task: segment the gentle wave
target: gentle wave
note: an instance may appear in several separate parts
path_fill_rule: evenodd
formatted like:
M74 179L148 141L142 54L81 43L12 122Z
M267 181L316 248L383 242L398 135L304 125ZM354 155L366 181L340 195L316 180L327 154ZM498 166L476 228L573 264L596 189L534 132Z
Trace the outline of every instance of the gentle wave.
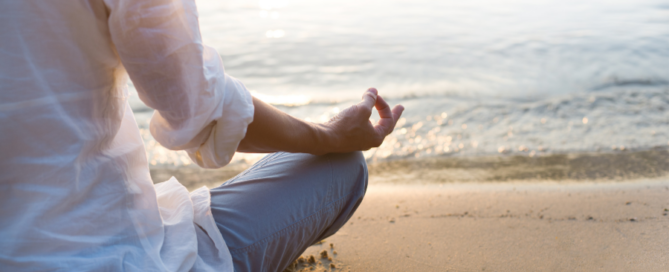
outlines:
M645 150L669 145L669 87L643 87L631 88L626 86L594 92L573 94L558 97L550 97L540 101L526 102L511 100L497 100L444 96L429 96L406 99L390 99L391 103L402 103L406 109L394 132L388 136L381 147L363 152L370 162L375 162L427 157L471 157L497 155L501 156L516 155L532 157L559 154L597 152L621 152ZM136 114L146 146L151 165L190 165L190 161L184 152L174 152L161 147L151 136L147 129L150 112L140 112ZM287 107L283 109L291 115L313 122L325 122L351 103L347 102L312 104L296 107ZM260 154L239 154L233 159L233 163L252 163L260 158ZM379 119L374 114L371 119Z

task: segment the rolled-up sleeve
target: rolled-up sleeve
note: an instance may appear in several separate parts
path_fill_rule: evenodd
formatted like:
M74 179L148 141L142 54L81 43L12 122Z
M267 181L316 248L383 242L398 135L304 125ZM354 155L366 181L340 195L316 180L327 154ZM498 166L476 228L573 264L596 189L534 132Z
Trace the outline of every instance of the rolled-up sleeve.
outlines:
M142 101L152 108L156 110L150 122L150 132L161 145L173 150L186 150L193 161L204 168L217 168L228 164L253 119L253 104L251 95L241 82L225 73L220 57L215 50L203 44L199 30L197 9L193 0L151 0L147 1L125 0L108 0L107 4L109 11L109 28L112 39L122 63L134 84Z

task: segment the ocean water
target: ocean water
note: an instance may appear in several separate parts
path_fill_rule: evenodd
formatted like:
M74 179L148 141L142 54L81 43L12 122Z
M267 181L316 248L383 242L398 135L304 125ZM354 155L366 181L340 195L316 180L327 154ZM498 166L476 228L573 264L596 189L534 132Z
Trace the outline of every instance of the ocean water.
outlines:
M197 0L204 43L217 49L229 74L242 80L256 96L297 117L313 122L322 122L358 100L365 89L374 86L393 104L402 103L406 109L394 133L389 136L381 147L364 153L372 161L442 156L541 156L559 153L627 152L669 146L669 2L653 0L507 0L441 1L407 0L362 1L348 0L269 0L251 1ZM152 110L131 95L131 103L146 144L151 165L183 166L191 164L184 152L168 151L153 140L147 129ZM237 154L232 163L252 163L263 155Z

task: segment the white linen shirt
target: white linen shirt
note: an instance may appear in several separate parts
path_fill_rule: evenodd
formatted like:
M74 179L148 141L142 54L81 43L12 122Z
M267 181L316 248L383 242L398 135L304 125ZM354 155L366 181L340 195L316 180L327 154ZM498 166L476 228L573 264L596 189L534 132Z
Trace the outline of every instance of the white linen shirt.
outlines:
M225 74L220 58L216 51L202 44L194 0L0 0L0 271L233 271L232 259L211 214L208 189L204 187L191 193L173 178L154 186L150 176L144 146L127 100L127 79L129 74L143 102L156 110L150 123L150 130L155 139L167 148L186 151L199 166L211 168L222 167L229 162L254 115L251 95L239 81Z

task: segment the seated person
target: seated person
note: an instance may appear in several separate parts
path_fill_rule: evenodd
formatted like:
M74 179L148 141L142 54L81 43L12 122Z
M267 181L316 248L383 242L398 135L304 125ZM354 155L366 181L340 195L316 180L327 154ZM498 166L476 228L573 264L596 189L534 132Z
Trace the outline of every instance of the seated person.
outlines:
M101 0L55 1L20 0L0 2L0 242L0 271L281 271L312 244L335 233L352 215L362 200L367 184L367 168L360 151L379 146L392 130L403 109L400 105L391 109L374 88L364 92L362 101L343 111L328 123L318 124L304 122L254 98L240 81L227 75L216 51L202 44L194 0ZM127 99L128 76L134 83L142 102L156 110L150 122L150 132L161 145L173 150L185 150L194 162L204 168L220 168L227 164L236 151L271 153L243 173L213 189L203 188L190 192L175 179L153 185L142 140ZM369 117L375 107L381 118L377 124L370 124Z

